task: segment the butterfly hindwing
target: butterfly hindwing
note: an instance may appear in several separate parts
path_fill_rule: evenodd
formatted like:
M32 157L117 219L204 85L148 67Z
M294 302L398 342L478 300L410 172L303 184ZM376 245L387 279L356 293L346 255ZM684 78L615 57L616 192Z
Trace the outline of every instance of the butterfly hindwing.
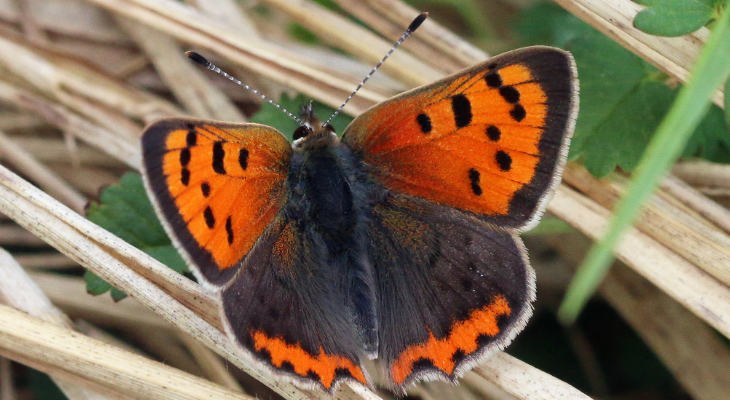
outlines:
M286 201L286 180L292 149L283 135L271 127L255 124L234 124L186 119L167 119L156 122L147 128L142 139L145 180L151 197L166 230L201 282L217 287L226 283L233 275L243 259Z
M396 388L401 389L418 379L437 377L453 381L483 359L506 346L524 326L531 313L535 293L534 276L521 241L514 233L490 228L482 221L441 213L440 208L427 201L405 195L392 193L373 208L368 247L377 284L380 347L378 356Z
M407 92L374 107L355 119L344 132L343 139L369 168L372 179L391 190L419 197L478 215L484 220L507 229L526 230L536 224L558 180L564 163L577 109L577 83L574 62L570 54L558 49L543 47L532 47L503 54L430 85Z
M369 380L359 362L360 346L357 329L353 323L341 282L343 278L332 265L332 258L320 234L301 223L284 217L278 217L248 256L239 272L222 292L223 309L228 330L241 346L274 371L285 374L304 387L318 387L333 392L341 380L352 380L367 385Z

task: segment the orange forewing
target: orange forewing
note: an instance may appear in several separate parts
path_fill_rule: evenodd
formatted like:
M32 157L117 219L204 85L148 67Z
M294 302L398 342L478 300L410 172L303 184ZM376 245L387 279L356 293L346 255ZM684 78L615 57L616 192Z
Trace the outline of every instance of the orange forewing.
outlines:
M410 91L378 105L357 118L346 130L343 139L370 166L372 177L389 189L488 217L496 217L508 227L518 227L525 224L537 207L526 204L527 215L516 215L516 194L536 186L527 196L536 203L541 195L548 190L556 165L560 165L570 134L565 127L550 128L550 116L567 121L572 108L572 87L574 80L571 56L550 50L548 57L562 57L566 67L551 77L540 61L540 48L533 48L529 51L517 52L495 58L428 86ZM557 106L550 104L553 97L560 97ZM540 164L543 159L553 163L549 166ZM552 87L560 88L556 94Z
M254 124L228 124L200 121L171 119L160 121L149 127L143 139L146 174L157 204L166 218L168 230L206 280L214 284L222 284L228 275L220 273L236 265L247 253L281 208L286 198L285 184L291 152L290 144L278 131L266 126Z

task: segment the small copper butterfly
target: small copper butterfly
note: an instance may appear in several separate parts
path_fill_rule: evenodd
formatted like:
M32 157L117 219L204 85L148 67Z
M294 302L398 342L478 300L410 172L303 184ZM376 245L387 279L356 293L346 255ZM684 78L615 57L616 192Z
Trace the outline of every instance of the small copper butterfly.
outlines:
M497 351L506 347L527 322L535 296L535 277L519 234L537 224L561 177L578 106L576 68L570 53L550 47L531 47L502 54L429 85L412 90L378 104L355 119L338 139L330 125L321 123L306 106L292 144L273 127L256 124L238 124L189 119L166 119L151 124L142 137L145 183L166 230L203 285L219 293L227 332L242 348L270 370L306 388L318 387L331 392L344 380L371 384L361 362L363 357L378 358L392 386L399 391L416 380L437 378L453 381ZM411 26L413 30L426 17L422 14Z

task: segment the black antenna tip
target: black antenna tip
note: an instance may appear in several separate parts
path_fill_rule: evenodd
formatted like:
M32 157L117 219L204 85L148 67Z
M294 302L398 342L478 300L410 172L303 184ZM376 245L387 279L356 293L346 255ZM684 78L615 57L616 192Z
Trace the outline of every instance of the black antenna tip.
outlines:
M209 61L198 53L190 51L188 51L184 53L187 56L192 60L197 63L207 68L211 65Z
M408 28L408 31L412 32L416 30L427 18L428 16L428 12L423 12L412 21Z

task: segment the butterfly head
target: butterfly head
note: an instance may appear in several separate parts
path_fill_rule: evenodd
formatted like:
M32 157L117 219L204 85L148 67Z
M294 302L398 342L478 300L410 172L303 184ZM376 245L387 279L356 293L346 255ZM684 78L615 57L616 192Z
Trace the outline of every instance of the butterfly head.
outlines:
M312 101L308 104L301 106L300 111L300 117L302 124L293 132L294 148L299 149L309 149L330 146L338 141L334 128L328 123L323 123L315 116Z

